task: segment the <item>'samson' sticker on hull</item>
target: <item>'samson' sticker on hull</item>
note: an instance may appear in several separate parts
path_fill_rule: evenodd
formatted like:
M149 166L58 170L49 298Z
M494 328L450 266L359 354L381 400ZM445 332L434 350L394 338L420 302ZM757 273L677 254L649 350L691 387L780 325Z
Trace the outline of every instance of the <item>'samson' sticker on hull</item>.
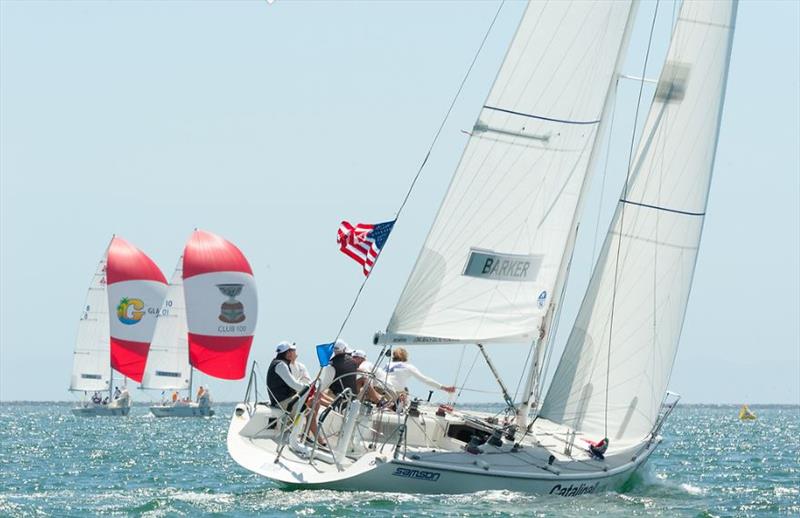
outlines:
M485 250L470 249L469 257L463 275L484 279L523 282L532 282L536 280L543 256L537 255L503 254Z

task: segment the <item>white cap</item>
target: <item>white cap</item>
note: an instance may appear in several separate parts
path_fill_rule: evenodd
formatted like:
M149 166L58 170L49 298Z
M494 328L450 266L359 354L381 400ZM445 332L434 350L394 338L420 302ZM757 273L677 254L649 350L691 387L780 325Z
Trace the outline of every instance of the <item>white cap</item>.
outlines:
M289 350L296 350L296 346L294 342L282 341L277 345L276 349L276 353L280 354L285 352Z
M361 358L366 359L367 355L365 351L361 350L354 350L351 355L355 358Z
M334 345L334 352L337 353L342 353L342 352L346 353L350 350L348 345L344 340L338 339L337 339Z

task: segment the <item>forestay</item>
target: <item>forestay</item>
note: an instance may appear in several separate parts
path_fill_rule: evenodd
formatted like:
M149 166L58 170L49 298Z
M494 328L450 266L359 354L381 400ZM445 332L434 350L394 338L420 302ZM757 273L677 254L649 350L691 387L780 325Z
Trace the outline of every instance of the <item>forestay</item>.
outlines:
M78 327L78 331L73 361L73 367L70 385L70 390L77 391L103 391L108 390L111 371L110 364L108 303L106 293L106 262L105 257L99 263L90 285Z
M737 2L685 2L680 10L668 54L632 165L631 171L575 324L540 414L549 420L567 426L591 438L609 437L612 448L641 440L652 432L672 369L686 309L705 214L723 104Z
M534 2L528 6L486 102L481 110L447 194L387 328L387 339L397 342L449 342L532 341L550 303L560 267L576 225L576 216L605 101L615 70L631 8L631 2Z
M191 376L191 368L189 360L185 300L183 291L182 266L183 257L181 257L170 281L166 296L156 320L155 329L149 352L142 382L142 388L162 390L181 390L189 387Z

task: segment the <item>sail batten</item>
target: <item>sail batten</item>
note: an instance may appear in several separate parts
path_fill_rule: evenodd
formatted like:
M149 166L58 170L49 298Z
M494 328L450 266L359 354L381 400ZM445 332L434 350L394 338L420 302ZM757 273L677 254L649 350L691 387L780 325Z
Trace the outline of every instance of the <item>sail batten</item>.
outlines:
M481 110L448 191L387 328L387 339L404 343L531 342L547 314L571 238L575 213L578 209L600 124L631 12L631 2L581 3L554 2L529 4L491 90Z
M539 416L593 438L606 436L622 444L645 439L654 427L674 362L692 281L708 198L724 98L736 11L736 2L683 2L668 52L633 162L632 170L620 198L585 297Z

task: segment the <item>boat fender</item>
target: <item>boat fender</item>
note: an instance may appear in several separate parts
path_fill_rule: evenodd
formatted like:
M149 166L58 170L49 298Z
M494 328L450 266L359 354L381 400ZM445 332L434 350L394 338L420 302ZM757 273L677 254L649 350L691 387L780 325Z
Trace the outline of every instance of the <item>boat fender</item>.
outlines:
M555 456L551 454L548 459L548 465L552 466L555 460L556 460Z

